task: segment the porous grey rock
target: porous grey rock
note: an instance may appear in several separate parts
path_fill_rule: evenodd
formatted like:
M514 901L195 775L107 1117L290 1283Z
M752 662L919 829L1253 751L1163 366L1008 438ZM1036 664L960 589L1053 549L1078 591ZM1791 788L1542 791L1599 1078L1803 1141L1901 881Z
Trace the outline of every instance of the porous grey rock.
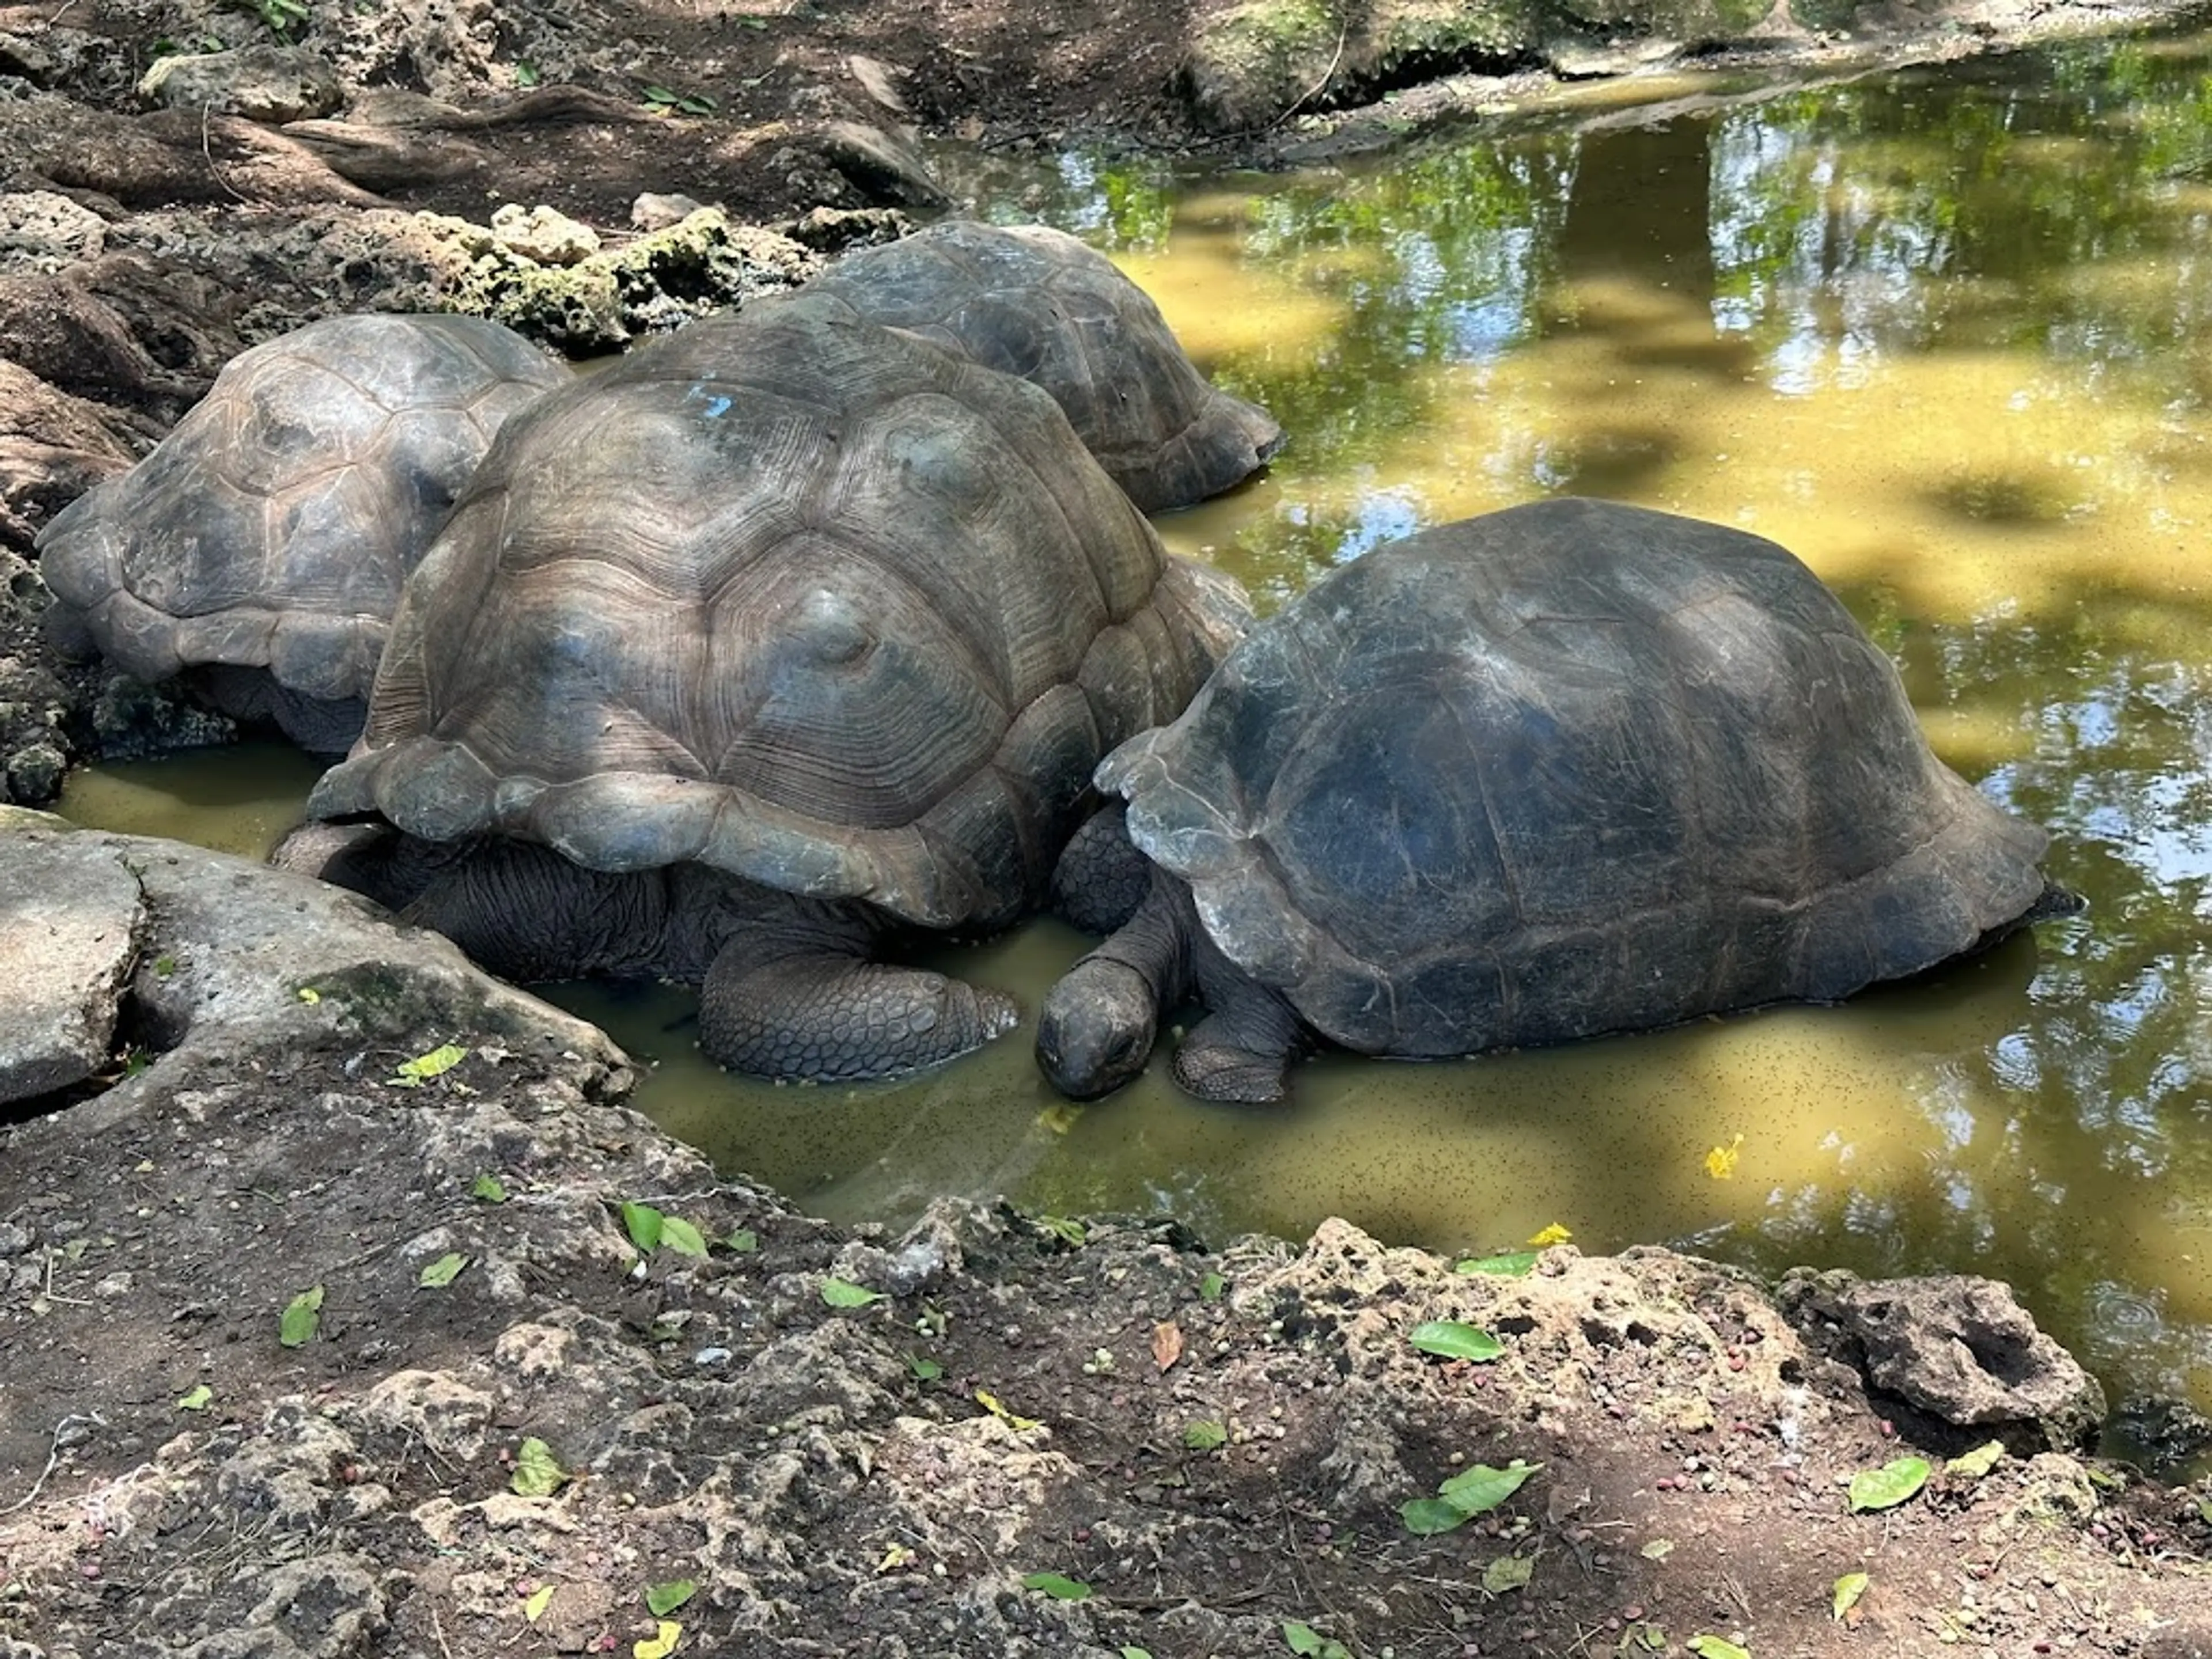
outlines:
M0 193L0 263L51 272L76 260L97 258L104 249L106 222L96 212L52 190L32 190Z
M1808 1342L1860 1371L1870 1388L1894 1395L1946 1422L1962 1426L2030 1427L2052 1451L2078 1450L2092 1441L2106 1413L2103 1389L2055 1340L2040 1331L2007 1285L1965 1274L1866 1281L1846 1271L1798 1268L1785 1277L1778 1291L1778 1305Z
M159 58L137 85L141 98L167 108L206 109L270 125L327 115L340 106L343 95L335 70L318 54L303 47L263 43L233 51Z
M701 210L704 204L689 196L679 193L643 192L631 204L629 218L633 228L646 232L659 230L680 222L690 215Z
M540 204L526 210L518 204L506 204L494 211L489 226L495 237L512 251L544 265L572 266L601 250L600 238L591 228L550 207Z
M0 1103L25 1099L82 1082L111 1059L122 999L147 922L141 888L124 862L67 836L56 837L51 857L11 856L0 860Z
M366 1431L390 1433L419 1443L440 1456L472 1462L485 1450L484 1432L497 1409L495 1398L450 1372L410 1369L393 1373L371 1388L360 1409L357 1420Z
M153 1064L117 1083L95 1106L119 1116L195 1078L228 1078L272 1045L305 1053L374 1029L471 1027L520 1052L572 1053L610 1075L627 1072L627 1061L599 1030L483 974L442 937L400 926L368 902L305 877L162 839L84 831L48 815L0 805L0 1100L25 1099L87 1079L108 1059L126 998L135 1036L155 1052Z

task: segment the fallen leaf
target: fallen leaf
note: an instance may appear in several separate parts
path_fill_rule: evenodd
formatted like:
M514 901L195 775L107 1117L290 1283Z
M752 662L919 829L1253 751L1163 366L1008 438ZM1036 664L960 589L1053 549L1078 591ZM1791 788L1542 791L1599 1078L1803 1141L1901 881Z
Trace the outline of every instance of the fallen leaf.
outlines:
M1533 1557L1509 1554L1493 1559L1485 1569L1481 1581L1483 1589L1493 1595L1527 1587L1533 1573Z
M1923 1488L1931 1470L1927 1461L1912 1455L1896 1459L1878 1469L1860 1471L1853 1475L1849 1485L1850 1507L1854 1513L1890 1509L1909 1499Z
M1066 1601L1081 1601L1088 1598L1094 1593L1088 1583L1051 1572L1034 1572L1025 1576L1022 1581L1024 1588L1038 1591L1055 1600Z
M1164 1373L1171 1368L1181 1358L1184 1350L1184 1337L1178 1325L1173 1321L1157 1322L1153 1329L1152 1348L1158 1370Z
M529 1595L524 1605L524 1612L526 1621L534 1624L539 1620L549 1607L556 1587L549 1583L540 1586Z
M424 1267L418 1276L418 1284L420 1287L436 1288L450 1285L468 1264L469 1257L459 1252L449 1252Z
M1540 1249L1570 1241L1573 1236L1569 1229L1555 1222L1547 1224L1528 1241L1531 1245Z
M1833 1586L1832 1618L1838 1621L1846 1621L1855 1626L1859 1621L1854 1612L1856 1603L1867 1589L1870 1582L1869 1575L1863 1571L1854 1571L1840 1576Z
M387 1080L387 1086L414 1088L445 1074L468 1057L469 1049L458 1044L448 1043L400 1064L392 1078Z
M196 1386L175 1402L177 1409L196 1412L205 1410L211 1402L213 1396L211 1389L204 1382Z
M2005 1448L2001 1441L1992 1440L1960 1456L1947 1460L1944 1471L1947 1475L1978 1480L1987 1474L2005 1455Z
M279 1344L287 1347L299 1347L314 1337L319 1330L319 1311L325 1301L325 1288L319 1285L294 1296L280 1317Z
M1736 1168L1744 1136L1739 1133L1727 1146L1715 1146L1705 1154L1705 1167L1709 1176L1717 1181L1732 1178Z
M658 1622L656 1635L651 1638L639 1640L633 1644L633 1659L668 1659L675 1651L681 1638L682 1626L678 1622L663 1620Z
M558 1464L545 1441L533 1437L522 1440L516 1451L510 1486L516 1494L528 1498L549 1497L570 1477Z
M993 1414L1018 1432L1042 1426L1040 1420L1022 1416L1011 1411L993 1395L979 1389L973 1396Z
M645 1597L648 1611L658 1620L680 1607L691 1599L698 1588L695 1580L679 1579L647 1587Z

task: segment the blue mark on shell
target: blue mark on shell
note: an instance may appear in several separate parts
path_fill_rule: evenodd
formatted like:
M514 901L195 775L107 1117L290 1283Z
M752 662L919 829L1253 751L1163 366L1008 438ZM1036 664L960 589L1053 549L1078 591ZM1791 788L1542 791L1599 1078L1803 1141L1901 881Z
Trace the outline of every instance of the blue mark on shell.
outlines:
M703 413L707 418L717 418L726 413L732 405L732 399L727 395L710 392L704 384L695 382L686 392L686 399L701 401L704 405Z

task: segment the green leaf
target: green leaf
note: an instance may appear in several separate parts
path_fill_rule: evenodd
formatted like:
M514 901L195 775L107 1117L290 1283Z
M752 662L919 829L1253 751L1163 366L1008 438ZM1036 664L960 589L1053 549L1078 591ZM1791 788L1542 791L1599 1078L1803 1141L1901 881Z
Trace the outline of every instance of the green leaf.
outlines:
M549 1583L541 1585L530 1594L524 1604L524 1612L526 1621L532 1624L537 1623L549 1607L556 1589L555 1584Z
M483 1202L496 1204L506 1201L507 1194L503 1184L494 1176L488 1173L478 1173L471 1185L471 1196Z
M1123 1645L1119 1650L1120 1659L1153 1659L1149 1650L1140 1647L1127 1645Z
M2001 1441L1992 1440L1960 1456L1948 1460L1945 1466L1945 1475L1978 1480L1986 1475L2005 1455L2005 1448Z
M211 1388L201 1382L175 1401L177 1409L195 1412L204 1411L211 1402L213 1396Z
M471 1050L459 1045L448 1043L400 1064L392 1079L387 1080L387 1086L416 1088L449 1072L468 1056Z
M1832 1618L1840 1622L1868 1589L1870 1582L1869 1575L1863 1571L1853 1571L1839 1577L1835 1582L1833 1589Z
M534 1437L525 1438L517 1448L509 1486L516 1494L528 1498L550 1497L570 1477L561 1468L545 1442Z
M1225 1280L1218 1272L1208 1272L1200 1280L1198 1292L1201 1301L1207 1303L1218 1302L1225 1290Z
M758 1235L753 1230L740 1228L732 1231L722 1241L724 1246L734 1254L747 1254L757 1252L759 1247Z
M1293 1653L1300 1655L1317 1655L1322 1651L1322 1639L1309 1625L1296 1621L1285 1621L1281 1628L1285 1640Z
M1204 1451L1215 1449L1225 1444L1229 1437L1225 1425L1208 1419L1191 1423L1183 1431L1183 1443L1190 1449Z
M1400 1512L1403 1522L1409 1531L1418 1536L1432 1536L1455 1530L1471 1518L1468 1513L1444 1499L1434 1498L1421 1498L1401 1504Z
M661 1242L665 1218L661 1212L650 1205L624 1200L619 1206L620 1215L627 1234L634 1246L642 1254L649 1255Z
M298 1000L304 1005L313 1006L319 1003L321 1000L320 993L312 987L302 986L298 988L295 994Z
M1484 1363L1502 1356L1505 1348L1492 1334L1457 1321L1431 1321L1418 1325L1407 1339L1419 1351L1445 1358Z
M459 1252L449 1252L421 1269L418 1279L419 1286L434 1288L450 1285L468 1264L469 1257Z
M281 1346L298 1348L314 1337L319 1330L320 1310L325 1301L325 1288L319 1285L294 1296L280 1317L279 1339Z
M539 84L540 73L536 64L529 59L518 60L514 66L517 87L526 89L535 88Z
M1642 1547L1639 1553L1644 1559L1658 1561L1666 1559L1676 1547L1675 1540L1664 1537L1657 1537L1650 1540Z
M1041 1571L1026 1575L1022 1581L1024 1588L1041 1592L1052 1599L1062 1601L1079 1601L1087 1599L1094 1593L1088 1583L1054 1573Z
M1483 1589L1493 1595L1525 1588L1529 1582L1533 1572L1533 1558L1514 1553L1494 1559L1485 1569L1481 1581Z
M1478 1464L1443 1481L1437 1489L1440 1497L1468 1516L1483 1514L1498 1506L1542 1467L1516 1459L1504 1468Z
M926 1357L910 1354L907 1361L910 1374L917 1380L925 1382L940 1380L944 1375L944 1367L938 1362Z
M1930 1465L1923 1459L1912 1455L1893 1460L1879 1469L1855 1473L1849 1486L1850 1508L1854 1513L1889 1509L1905 1501L1920 1491L1930 1474Z
M698 1586L694 1580L681 1579L648 1586L644 1596L648 1610L657 1619L662 1618L684 1605L696 1595Z
M1080 1248L1086 1243L1087 1232L1083 1222L1069 1218L1040 1214L1035 1218L1038 1225L1072 1248Z
M708 1254L705 1239L696 1225L678 1217L663 1216L659 1242L662 1246L680 1255L704 1259Z
M842 1279L833 1277L824 1279L820 1293L823 1301L831 1308L857 1309L887 1298L886 1294L871 1290Z
M1685 1645L1692 1653L1699 1656L1699 1659L1752 1659L1747 1650L1722 1638L1707 1634L1700 1634L1689 1638Z
M1540 1252L1534 1250L1520 1250L1464 1260L1455 1263L1455 1272L1463 1274L1484 1274L1508 1277L1524 1277L1532 1271Z

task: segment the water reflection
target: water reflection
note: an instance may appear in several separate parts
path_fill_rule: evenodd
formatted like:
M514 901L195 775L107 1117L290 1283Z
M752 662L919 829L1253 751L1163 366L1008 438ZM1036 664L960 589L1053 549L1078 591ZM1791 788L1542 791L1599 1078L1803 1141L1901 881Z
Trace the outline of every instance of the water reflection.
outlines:
M764 1089L702 1066L680 994L564 987L558 994L659 1065L643 1103L672 1129L835 1216L899 1219L937 1192L1001 1193L1049 1211L1170 1208L1215 1236L1257 1226L1297 1236L1334 1212L1391 1238L1450 1248L1510 1245L1557 1220L1593 1248L1681 1240L1768 1273L1804 1261L1884 1273L1972 1269L2002 1275L2123 1394L2185 1391L2212 1410L2212 1043L2201 1015L2212 985L2203 919L2212 898L2212 544L2206 400L2212 381L2212 93L2203 40L2091 46L1736 104L1696 120L1468 137L1319 174L1202 181L1085 156L975 176L985 211L1078 228L1126 264L1216 377L1279 415L1293 442L1264 481L1161 526L1176 547L1218 560L1276 604L1334 565L1419 526L1564 489L1607 495L1760 530L1803 554L1894 656L1940 751L1995 796L2057 832L2053 872L2091 897L2092 913L1974 963L1833 1010L1790 1010L1578 1048L1430 1067L1326 1060L1299 1072L1290 1109L1259 1114L1194 1107L1153 1075L1109 1103L1072 1111L1046 1093L1020 1038L918 1083L853 1091ZM1082 942L1047 926L960 957L962 972L1036 995ZM1705 1155L1741 1134L1735 1171L1716 1179Z
M2204 912L2212 865L2205 402L2212 380L2212 86L2203 40L2094 45L1793 94L1652 126L1474 137L1329 174L1271 181L1243 204L1242 244L1224 249L1220 195L1210 198L1202 281L1179 282L1182 221L1115 244L1182 329L1237 319L1216 373L1285 414L1294 441L1262 489L1164 526L1279 599L1398 529L1562 490L1607 495L1759 529L1806 556L1897 659L1946 758L2060 836L2054 869L2093 899L2090 921L2045 932L2040 967L1989 963L1947 999L1922 986L1856 1005L1436 1073L1320 1067L1287 1121L1190 1132L1244 1139L1239 1158L1188 1181L1224 1221L1297 1229L1333 1206L1395 1235L1453 1245L1508 1242L1555 1218L1603 1243L1681 1237L1767 1270L1808 1258L1886 1272L1977 1267L2006 1275L2122 1389L2189 1390L2212 1407L2212 1093L2206 1087ZM1102 1135L1087 1178L1048 1161L1031 1186L1041 1201L1108 1202L1138 1188ZM1743 1162L1723 1189L1698 1160L1741 1130ZM1352 1170L1323 1190L1300 1172Z

